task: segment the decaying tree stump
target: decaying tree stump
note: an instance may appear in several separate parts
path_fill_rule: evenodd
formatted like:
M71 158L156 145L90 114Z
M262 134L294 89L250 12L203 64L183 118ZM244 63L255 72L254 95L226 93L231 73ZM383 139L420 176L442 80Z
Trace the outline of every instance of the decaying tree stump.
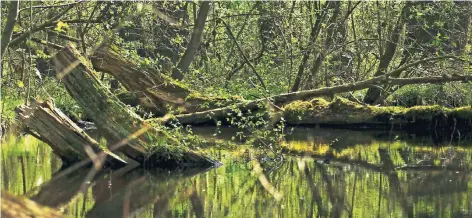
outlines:
M121 144L126 144L118 149L125 154L125 155L145 165L151 166L172 167L184 165L189 166L214 166L216 162L181 145L180 142L162 130L157 126L151 126L135 113L128 108L99 81L89 62L83 58L73 46L70 44L53 57L53 62L60 79L61 79L70 95L74 98L84 111L87 116L94 121L98 129L107 141L108 147ZM139 82L144 80L135 79Z
M126 162L108 150L101 148L97 142L89 136L72 121L58 109L54 107L53 101L48 100L44 102L32 102L31 105L26 105L16 108L16 113L21 121L33 135L50 145L54 153L61 158L64 166L89 158L89 155L86 151L86 146L90 147L94 153L104 152L108 154L106 161L110 166L115 167L126 165Z

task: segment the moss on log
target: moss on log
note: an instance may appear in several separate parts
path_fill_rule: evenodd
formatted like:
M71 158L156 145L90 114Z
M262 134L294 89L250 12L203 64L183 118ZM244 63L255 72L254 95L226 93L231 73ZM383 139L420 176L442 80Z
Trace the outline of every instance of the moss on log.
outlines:
M154 113L154 115L161 116L166 114L175 109L179 113L190 113L222 107L242 101L241 97L234 97L226 98L220 97L204 96L191 90L184 84L177 81L149 66L141 65L123 57L119 52L106 47L102 47L95 52L90 58L95 69L109 74L115 78L125 87L128 92L120 94L122 101L132 106L140 105L145 111Z
M397 129L406 129L422 127L426 127L426 129L453 128L460 129L467 129L472 127L472 107L451 108L447 108L439 106L419 106L408 108L393 106L382 107L376 106L368 106L359 104L337 96L331 103L321 98L316 98L309 101L295 101L284 106L283 118L287 124L296 125L300 124L315 125L320 125L349 126L354 125L377 126L389 126L393 125Z
M53 57L54 65L68 92L76 101L90 119L94 121L98 129L103 135L107 142L109 148L111 146L125 145L118 148L128 157L148 166L173 167L184 165L189 166L214 166L216 162L202 155L195 152L184 146L178 141L157 126L151 126L135 113L128 108L99 81L89 62L79 54L79 52L70 44ZM138 83L142 83L145 78L139 79L134 78Z
M81 160L88 159L89 155L86 151L86 146L89 146L94 153L104 152L108 154L106 162L109 166L116 167L122 166L127 163L116 155L106 149L100 147L96 141L90 137L71 120L53 105L55 104L49 100L44 102L33 102L29 105L24 105L16 108L16 112L19 119L28 129L32 134L48 144L49 144L55 154L61 158L64 166L70 165Z
M25 218L36 217L53 218L64 217L60 212L51 208L45 207L38 204L24 197L18 197L8 193L5 191L1 191L1 217L10 218Z

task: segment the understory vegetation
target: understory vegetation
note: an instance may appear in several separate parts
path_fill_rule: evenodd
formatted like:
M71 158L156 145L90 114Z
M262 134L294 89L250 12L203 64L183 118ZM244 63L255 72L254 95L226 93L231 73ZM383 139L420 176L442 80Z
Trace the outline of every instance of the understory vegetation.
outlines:
M240 2L24 2L12 1L2 5L2 38L1 103L2 129L15 122L15 107L37 100L50 100L75 122L92 121L62 83L62 75L54 66L52 59L65 46L73 44L85 59L82 63L98 70L94 76L131 110L147 120L172 113L179 121L179 115L216 109L266 99L259 107L266 111L260 111L234 106L225 118L212 118L216 126L229 125L248 130L257 138L272 137L269 143L261 140L263 146L270 147L278 141L285 130L285 126L307 123L337 123L322 116L332 113L340 113L348 119L338 124L361 123L370 120L386 123L399 117L407 119L399 122L409 122L415 119L412 113L441 110L446 117L468 115L472 103L471 63L472 41L471 15L472 5L468 2ZM99 49L105 47L117 53L125 65L132 66L145 77L137 79L125 72L110 72L100 66ZM294 101L287 99L278 104L272 97L287 93L327 89L333 90ZM165 95L165 91L178 93L176 99L157 99L165 102L157 106L154 96ZM174 123L166 126L175 134L186 127ZM145 87L139 82L147 77L151 82L160 81L165 82ZM382 77L386 77L367 85L357 84ZM352 88L337 90L336 87L352 83ZM334 107L342 101L344 109ZM152 90L163 85L167 88L160 90ZM426 112L428 119L435 116Z

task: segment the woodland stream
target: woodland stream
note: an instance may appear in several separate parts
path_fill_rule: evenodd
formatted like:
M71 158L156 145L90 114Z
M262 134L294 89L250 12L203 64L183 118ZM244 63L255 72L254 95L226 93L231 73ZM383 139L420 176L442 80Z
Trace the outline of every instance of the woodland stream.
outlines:
M283 161L277 161L260 159L259 163L268 184L263 184L261 177L254 173L254 166L245 150L211 150L212 156L224 164L220 167L204 171L182 170L176 172L148 171L142 169L109 171L97 175L95 179L82 186L88 171L80 170L66 176L50 181L61 167L61 161L53 154L48 146L31 136L6 135L2 143L2 189L17 195L24 195L44 205L57 208L69 217L122 217L128 215L135 217L417 217L472 217L472 141L443 142L438 145L431 138L397 133L306 128L299 127L286 137L287 147L302 151L298 156L285 155ZM194 129L194 133L225 138L234 136L236 130L223 128L217 131L213 128L198 127ZM85 193L79 192L81 186Z

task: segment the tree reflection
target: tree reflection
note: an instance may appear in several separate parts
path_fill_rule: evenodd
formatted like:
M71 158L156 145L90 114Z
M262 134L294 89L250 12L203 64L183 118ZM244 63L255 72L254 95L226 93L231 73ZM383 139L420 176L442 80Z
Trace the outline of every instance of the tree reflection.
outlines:
M265 189L253 171L254 166L245 155L239 156L224 150L216 151L224 164L218 168L202 173L202 169L194 171L183 169L175 172L159 171L148 171L143 169L107 171L99 174L90 183L90 187L81 195L80 188L88 171L78 171L67 176L49 181L37 189L32 188L33 182L46 175L42 169L36 166L28 155L22 156L7 153L3 153L3 166L14 167L3 175L4 186L18 194L22 194L25 185L29 196L44 205L64 208L64 214L74 217L272 217L460 217L471 216L472 189L472 149L460 147L429 147L417 142L405 141L383 141L376 136L358 135L352 131L347 134L341 134L349 138L337 140L352 142L341 146L329 143L335 135L318 135L288 140L286 149L299 156L286 156L284 161L279 163L260 161L260 167L268 182L274 189L284 194L279 202ZM53 170L49 163L41 166L47 166L49 170ZM51 156L43 155L50 161ZM349 141L354 137L358 139Z

